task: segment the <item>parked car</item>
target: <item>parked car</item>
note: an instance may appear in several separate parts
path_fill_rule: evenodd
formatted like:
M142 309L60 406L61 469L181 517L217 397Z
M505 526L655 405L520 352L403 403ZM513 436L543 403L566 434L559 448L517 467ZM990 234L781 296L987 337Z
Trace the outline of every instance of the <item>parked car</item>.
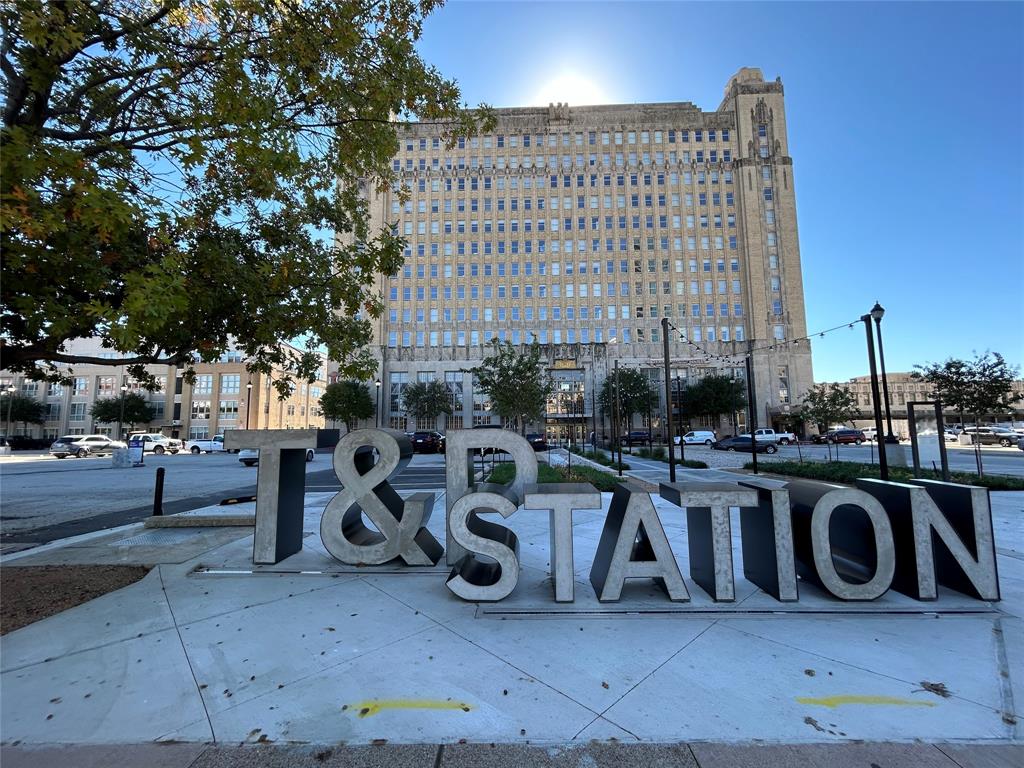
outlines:
M208 438L189 440L184 444L183 449L195 455L204 452L208 453L225 451L223 434L218 434L212 438Z
M544 451L548 450L548 445L544 435L537 433L527 433L525 436L527 440L531 445L535 451Z
M129 436L129 440L138 439L142 441L143 452L151 452L157 455L167 453L176 454L182 449L182 442L177 439L168 437L160 433L133 433Z
M675 445L679 445L681 442L687 445L700 444L711 446L717 439L716 433L712 431L699 430L685 433L682 437L676 436L674 440Z
M256 465L259 461L259 449L241 449L238 453L238 459L244 466L249 467ZM315 451L312 447L306 450L306 462L310 462L314 461Z
M725 438L724 440L715 441L711 446L713 450L754 452L756 445L756 452L760 452L770 454L776 453L778 449L774 443L755 441L750 435Z
M999 445L1005 447L1011 447L1016 443L1019 437L1014 431L1006 428L992 426L994 427L968 427L963 431L971 437L972 444L991 445Z
M445 436L437 431L417 431L413 433L411 440L414 452L431 453L445 453Z
M643 430L629 431L627 434L621 437L622 444L632 447L635 444L643 445L650 444L651 440L650 432Z
M36 450L49 448L53 440L42 438L34 438L24 435L12 435L5 438L8 446L13 450Z
M1024 437L1023 437L1018 440L1017 447L1022 451L1024 451Z
M863 431L859 429L840 428L831 430L823 435L817 435L813 438L813 442L821 444L827 443L838 444L854 444L859 445L866 441L867 439Z
M111 454L115 448L123 448L127 447L124 442L114 440L107 436L101 435L71 435L57 438L50 447L50 454L60 459L72 456L79 458L85 458L91 455Z

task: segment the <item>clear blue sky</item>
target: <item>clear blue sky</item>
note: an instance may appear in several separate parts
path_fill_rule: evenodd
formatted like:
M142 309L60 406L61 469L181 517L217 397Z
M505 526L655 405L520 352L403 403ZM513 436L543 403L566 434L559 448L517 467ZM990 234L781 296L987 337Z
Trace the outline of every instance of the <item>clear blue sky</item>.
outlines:
M783 79L795 180L809 332L827 328L861 316L879 299L888 312L883 323L887 370L907 371L915 364L992 349L1019 366L1024 355L1024 3L740 3L452 2L428 18L421 46L425 58L460 83L467 102L526 107L556 101L593 104L595 93L604 103L690 101L706 111L718 108L727 79L741 66L761 67L766 79ZM868 372L861 327L828 335L814 344L815 380L842 380Z

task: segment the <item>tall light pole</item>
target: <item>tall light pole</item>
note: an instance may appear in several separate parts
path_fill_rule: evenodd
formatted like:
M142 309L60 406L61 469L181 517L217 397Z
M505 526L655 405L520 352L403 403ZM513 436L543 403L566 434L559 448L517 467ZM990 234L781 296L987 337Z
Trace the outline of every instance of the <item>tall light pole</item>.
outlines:
M246 414L245 427L247 431L249 429L251 405L251 398L253 386L251 379L246 386L247 391Z
M118 424L118 435L117 439L120 440L123 433L123 425L125 401L125 397L128 387L123 383L120 388L121 395L120 400L120 412Z
M379 428L380 426L380 397L382 385L382 381L378 378L375 382L376 394L376 427Z
M876 436L883 434L883 426L880 394L875 355L873 333L871 325L872 314L868 313L860 318L865 327L868 352L871 387L875 418ZM886 482L889 478L887 459L885 450L880 448L879 453L880 478Z
M674 446L671 413L672 408L671 395L671 380L669 338L669 322L667 317L663 317L661 321L663 340L663 349L666 405L665 414L666 441L668 449L670 476L670 482L676 482L676 469L674 455Z
M6 434L9 438L11 435L11 420L12 414L13 396L16 389L13 384L12 384L7 387L6 391L8 396L8 408L6 424Z
M890 407L890 397L887 382L881 328L881 322L885 312L883 308L877 301L869 313L875 322L878 346L879 361L881 373L885 413L888 431L885 437L885 442L891 444L898 444L898 440L893 432Z
M615 423L613 431L613 436L616 440L618 452L618 460L617 464L618 476L622 478L622 440L618 430L621 428L621 412L620 389L619 364L618 358L614 361L615 401Z
M680 440L680 466L685 460L685 446L683 422L683 414L681 394L681 378L678 374L675 378L676 384L676 395L678 415L679 416L678 425L678 433Z

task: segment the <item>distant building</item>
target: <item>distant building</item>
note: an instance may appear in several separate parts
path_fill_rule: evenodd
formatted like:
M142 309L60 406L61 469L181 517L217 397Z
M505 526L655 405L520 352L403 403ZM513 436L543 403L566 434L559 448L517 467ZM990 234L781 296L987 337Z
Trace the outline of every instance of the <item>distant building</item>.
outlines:
M0 389L14 385L19 392L45 403L47 416L45 425L11 424L11 433L50 438L66 434L116 434L119 425L96 422L89 413L96 400L120 397L122 385L126 392L137 392L147 399L155 417L149 424L135 424L134 431L151 431L186 440L209 437L233 429L290 429L324 427L324 420L318 402L327 384L325 367L315 383L295 382L292 395L281 401L272 387L273 375L248 374L241 352L229 351L217 363L197 363L195 384L185 382L182 368L156 365L146 366L159 382L158 390L150 392L131 379L123 367L94 364L61 365L74 371L71 384L51 384L29 380L21 374L0 371ZM98 339L82 339L69 344L69 354L116 358L116 354L102 348ZM129 424L121 425L122 436L129 434Z
M689 102L571 107L564 105L496 110L497 123L492 132L463 139L449 149L433 124L415 124L399 133L395 188L382 192L365 186L374 229L391 227L408 242L403 268L378 282L386 307L375 327L375 353L380 358L383 422L397 429L467 427L496 420L467 369L481 362L493 338L521 346L536 340L544 349L558 388L541 427L553 439L580 438L595 428L594 397L615 363L644 370L654 382L663 381L661 319L666 316L686 337L670 330L671 376L684 384L712 372L744 376L743 352L753 345L758 419L762 425L782 422L813 380L806 329L793 174L781 81L765 81L759 69L743 68L729 81L719 108L706 112ZM403 412L402 391L416 380L438 380L449 386L454 414L414 425ZM664 385L659 386L662 402L650 425L656 433L664 430Z
M907 372L886 373L889 391L889 402L894 432L905 437L909 437L907 403L933 400L931 385ZM859 376L844 382L835 382L841 387L852 393L857 398L858 415L854 422L854 426L861 428L874 426L874 401L872 396L870 376ZM981 414L981 420L986 423L991 422L1009 421L1024 422L1024 400L1015 403L1013 413L997 413ZM960 414L948 408L943 408L944 420L951 424L960 422ZM1012 391L1024 394L1024 379L1012 383ZM974 414L964 414L965 422L974 422ZM885 401L879 376L879 393ZM915 413L928 409L915 407ZM883 404L882 413L884 424L885 416Z

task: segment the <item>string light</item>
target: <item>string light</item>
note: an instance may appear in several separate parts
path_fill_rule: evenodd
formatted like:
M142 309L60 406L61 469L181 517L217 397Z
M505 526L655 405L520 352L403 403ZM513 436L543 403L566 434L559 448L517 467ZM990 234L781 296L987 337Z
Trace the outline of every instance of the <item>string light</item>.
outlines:
M689 339L684 331L669 321L667 325L677 332L681 340L697 352L706 363L719 362L736 365L738 359L745 359L760 351L774 351L784 348L784 343L766 345L749 349L745 352L728 355L713 354L698 343ZM798 346L801 341L811 342L812 337L816 335L820 338L824 338L826 334L845 328L854 329L855 322L850 322L791 340L794 346Z

